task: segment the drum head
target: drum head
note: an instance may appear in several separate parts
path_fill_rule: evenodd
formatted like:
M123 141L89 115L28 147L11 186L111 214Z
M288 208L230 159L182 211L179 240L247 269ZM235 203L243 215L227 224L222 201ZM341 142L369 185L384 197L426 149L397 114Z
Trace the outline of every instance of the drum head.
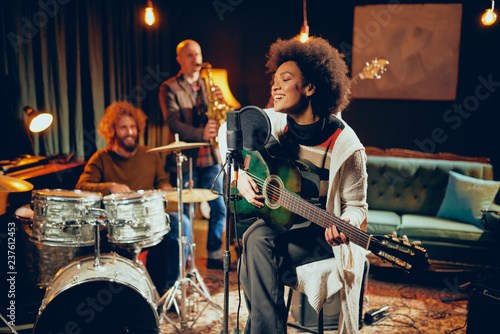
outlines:
M152 197L155 198L164 198L165 196L165 192L161 190L137 190L139 191L129 193L117 194L112 194L104 196L103 199L105 202L118 201L126 202L126 200L130 200L146 198Z
M40 312L35 325L33 334L62 333L101 334L116 334L127 333L150 334L159 332L156 313L142 295L127 285L103 280L97 281L88 281L70 288L60 293L46 305L44 309Z

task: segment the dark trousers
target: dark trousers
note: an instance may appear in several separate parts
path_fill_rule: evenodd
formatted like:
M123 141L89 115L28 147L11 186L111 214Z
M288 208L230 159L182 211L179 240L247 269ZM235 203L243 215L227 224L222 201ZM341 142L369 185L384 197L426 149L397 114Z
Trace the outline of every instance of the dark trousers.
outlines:
M222 258L222 236L225 227L226 211L224 199L221 195L219 197L208 202L210 209L210 217L208 220L207 249L207 257L211 259L218 259ZM223 178L221 175L216 181L215 179L221 168L220 164L207 167L196 167L192 169L193 184L193 188L210 189L215 180L214 190L222 194L223 184ZM183 178L184 188L189 188L189 173L183 173ZM170 173L170 180L172 184L177 184L177 177L176 173ZM183 209L185 214L189 214L189 206L187 203Z
M284 285L295 286L297 281L295 268L300 265L328 258L333 257L332 247L325 242L323 229L313 224L304 228L294 229L284 232L261 220L257 220L245 233L243 237L244 251L240 273L249 315L246 326L245 333L286 333L287 312L284 297Z

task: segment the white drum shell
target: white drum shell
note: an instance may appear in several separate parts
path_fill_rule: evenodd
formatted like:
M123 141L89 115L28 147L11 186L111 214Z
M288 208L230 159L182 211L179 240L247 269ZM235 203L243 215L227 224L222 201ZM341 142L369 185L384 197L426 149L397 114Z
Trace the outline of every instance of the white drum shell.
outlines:
M101 197L99 193L76 190L46 189L44 190L34 190L32 197L33 209L34 213L31 240L37 242L53 246L74 246L78 247L92 245L95 243L94 227L96 218L88 212L88 208L95 208L99 209L101 204Z
M134 248L138 246L142 248L154 246L159 243L164 235L168 233L170 229L168 217L165 212L166 203L164 191L150 190L124 194L113 194L104 197L102 202L107 213L108 225L108 238L111 243L118 246Z
M95 256L89 256L71 263L59 270L47 289L38 314L34 332L43 331L53 323L56 327L60 321L64 327L63 320L58 319L61 313L69 311L51 308L60 297L61 301L70 297L70 302L65 304L71 313L73 321L78 325L84 325L89 315L89 311L95 310L95 314L105 311L111 311L113 315L104 321L108 327L119 327L129 320L119 317L124 315L124 310L130 311L136 309L133 314L143 312L146 316L149 328L158 328L157 303L159 296L146 270L130 260L114 254L101 254L100 259L100 266L94 267ZM133 298L140 301L139 305L112 305L113 297L118 299L119 293L134 294ZM72 291L76 291L77 287L81 289L75 296L71 296ZM102 283L99 288L95 287L94 283ZM113 307L113 310L106 310L106 307ZM86 294L81 294L82 289ZM116 326L112 323L116 321Z

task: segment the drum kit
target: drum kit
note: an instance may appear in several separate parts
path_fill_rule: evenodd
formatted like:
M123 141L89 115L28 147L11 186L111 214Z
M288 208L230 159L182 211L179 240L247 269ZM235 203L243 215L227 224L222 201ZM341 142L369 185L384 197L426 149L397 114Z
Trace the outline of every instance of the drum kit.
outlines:
M123 194L113 194L102 197L99 193L77 190L44 189L32 191L32 211L26 206L19 208L15 215L21 222L23 233L36 248L41 258L28 261L45 263L49 268L39 275L37 285L47 288L38 313L33 333L65 332L69 329L83 333L158 333L160 324L167 321L181 332L192 327L206 309L211 307L222 324L219 312L223 308L214 303L195 265L195 249L193 228L191 226L191 243L183 231L183 204L189 204L191 222L194 217L194 203L216 199L219 195L205 189L183 189L182 164L188 159L182 154L182 150L208 145L204 143L185 143L177 141L169 145L149 150L173 152L176 156L177 168L177 188L173 191L149 190ZM162 296L159 295L145 267L139 259L142 249L157 245L170 230L169 218L165 211L167 201L177 202L179 217L179 263L180 275L173 287ZM130 260L115 253L100 253L100 232L107 230L108 242L119 248L126 249L134 254L134 259ZM167 312L173 308L178 315L174 318ZM92 249L94 254L80 257L84 248L89 255ZM186 257L190 257L190 266L186 265Z

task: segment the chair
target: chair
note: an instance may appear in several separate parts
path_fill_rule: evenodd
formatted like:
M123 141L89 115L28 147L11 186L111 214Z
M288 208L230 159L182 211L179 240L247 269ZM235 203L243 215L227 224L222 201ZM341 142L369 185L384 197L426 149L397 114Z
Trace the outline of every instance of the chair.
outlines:
M323 308L322 308L317 316L317 330L313 330L303 325L296 324L288 322L287 326L302 330L303 331L311 333L323 334L324 333L323 312ZM295 291L291 288L290 287L287 302L287 314L291 313L290 312L291 305L293 296L293 291Z
M331 297L324 305L318 313L310 306L306 296L302 293L294 294L294 289L290 287L287 302L287 315L292 311L292 316L296 319L297 323L292 323L288 322L287 325L305 332L321 334L324 333L325 328L328 330L338 330L338 316L340 312L340 298L338 298L338 293ZM369 263L367 259L364 268L359 304L359 329L361 329L363 325L363 316L362 318L364 296L366 288L369 268ZM314 324L312 316L317 313L316 322ZM300 301L297 302L297 299L293 299L294 296L299 297ZM325 316L327 320L325 324Z

